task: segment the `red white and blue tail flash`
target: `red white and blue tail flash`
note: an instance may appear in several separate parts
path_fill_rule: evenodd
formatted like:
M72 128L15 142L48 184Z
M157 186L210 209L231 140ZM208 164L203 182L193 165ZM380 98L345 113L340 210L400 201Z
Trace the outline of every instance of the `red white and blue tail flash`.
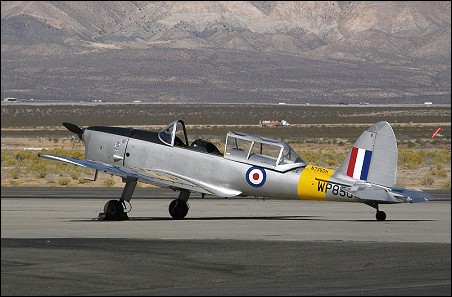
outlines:
M369 172L370 163L371 161L372 151L363 149L362 148L352 147L351 153L347 171L347 176L352 177L356 179L362 180L366 180Z

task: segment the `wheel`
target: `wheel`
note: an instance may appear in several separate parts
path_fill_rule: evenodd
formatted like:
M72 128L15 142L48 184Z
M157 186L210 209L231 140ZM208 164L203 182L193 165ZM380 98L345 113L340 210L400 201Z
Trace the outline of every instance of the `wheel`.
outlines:
M105 218L111 220L119 219L124 212L124 210L123 206L120 201L116 200L110 200L105 204L104 209Z
M188 204L184 201L180 199L176 199L172 201L169 206L169 212L172 218L173 217L175 219L182 219L187 215L189 208Z
M386 218L386 213L383 211L377 211L376 216L377 221L384 221Z

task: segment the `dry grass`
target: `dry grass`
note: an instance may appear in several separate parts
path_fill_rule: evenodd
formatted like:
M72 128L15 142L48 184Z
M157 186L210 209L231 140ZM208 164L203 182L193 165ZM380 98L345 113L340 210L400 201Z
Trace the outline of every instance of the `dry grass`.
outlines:
M47 148L46 152L83 158L84 152L84 145L79 140L51 138L10 138L2 138L1 186L34 186L67 187L124 187L121 178L104 173L99 173L97 181L88 181L95 175L93 170L68 165L58 162L37 158L39 151L25 150L23 148ZM398 181L397 186L409 188L434 189L450 189L451 169L450 153L448 144L442 144L429 147L423 142L415 143L409 142L399 144ZM307 163L334 169L337 169L353 143L343 139L337 139L332 141L300 142L291 143L292 147L300 154ZM222 151L224 142L218 139L211 139ZM150 185L139 183L140 187L153 187Z
M50 104L2 104L2 165L1 186L96 186L123 187L122 179L106 174L99 174L97 182L87 182L85 178L92 178L94 172L48 160L37 160L37 151L24 153L24 148L36 148L58 149L58 153L63 153L83 155L84 146L73 133L69 132L60 124L64 121L72 122L82 127L93 125L103 125L131 127L147 130L159 131L167 123L176 119L183 119L187 125L187 131L190 141L200 138L208 139L223 151L226 132L231 130L240 131L277 139L287 142L300 154L305 161L315 165L337 169L358 136L372 123L384 120L390 122L399 141L398 186L412 188L435 189L450 189L451 166L450 161L450 122L451 106L327 106L242 104L198 104L194 105L168 104L108 104L94 105L78 104L74 105L62 104L58 105ZM259 120L282 120L290 121L290 127L258 127ZM442 127L441 135L431 141L430 137L437 127ZM24 156L28 156L23 160L19 160Z

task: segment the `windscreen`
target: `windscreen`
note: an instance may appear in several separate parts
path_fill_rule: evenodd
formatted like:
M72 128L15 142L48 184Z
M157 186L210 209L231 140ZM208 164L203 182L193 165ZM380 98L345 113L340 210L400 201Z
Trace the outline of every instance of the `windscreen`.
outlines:
M281 150L281 146L269 144L267 143L257 142L257 141L253 143L253 144L249 158L251 160L258 161L276 166Z
M301 163L305 164L305 163L302 159L291 147L287 145L287 146L284 147L281 159L279 164L277 165L292 164L297 163Z
M247 156L252 142L247 140L235 138L233 137L228 137L227 140L226 147L226 151L225 151L227 155L230 155L235 157L246 158Z

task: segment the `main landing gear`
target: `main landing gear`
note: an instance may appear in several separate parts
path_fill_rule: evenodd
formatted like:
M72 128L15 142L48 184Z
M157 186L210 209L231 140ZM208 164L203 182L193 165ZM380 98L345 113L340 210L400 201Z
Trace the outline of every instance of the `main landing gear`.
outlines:
M130 202L131 198L136 186L137 182L137 178L131 177L127 177L125 181L126 183L121 196L120 200L111 200L106 203L104 207L104 213L99 214L99 219L104 220L109 220L113 221L120 220L129 220L127 213L124 212L125 208L125 201Z
M377 209L376 216L377 221L384 221L386 218L386 213L383 211L378 211Z
M190 192L186 190L182 190L179 195L178 199L173 200L170 204L169 207L169 212L171 216L175 219L182 219L187 215L189 208L189 206L187 202L190 195Z
M109 200L104 206L104 213L100 215L102 216L103 214L103 219L106 220L127 220L129 219L127 215L128 214L124 212L124 206L123 201L117 200Z
M386 213L384 211L380 211L379 209L379 205L377 204L367 204L370 206L376 209L377 210L376 215L376 220L379 221L384 221L386 218Z
M127 214L125 211L125 202L130 203L131 198L136 186L137 182L137 178L129 177L125 180L126 184L119 200L111 200L106 203L104 207L104 212L99 214L98 220L108 220L112 221L127 220L129 219ZM191 193L187 190L181 190L178 198L172 201L169 206L169 213L173 219L183 219L187 215L189 208L188 200Z

